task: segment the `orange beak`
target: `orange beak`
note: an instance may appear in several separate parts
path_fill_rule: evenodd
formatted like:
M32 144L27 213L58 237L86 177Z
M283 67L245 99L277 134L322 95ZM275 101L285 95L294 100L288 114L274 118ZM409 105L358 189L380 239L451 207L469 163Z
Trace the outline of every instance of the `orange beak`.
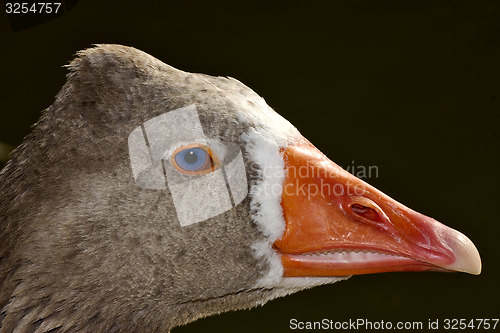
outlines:
M286 226L285 234L273 244L280 254L286 277L309 276L341 276L396 271L424 271L428 270L451 271L460 271L478 275L481 270L481 262L479 254L473 243L463 234L444 225L433 219L418 213L402 205L363 181L355 177L332 162L309 142L303 141L284 150L284 156L286 173L282 197L282 205Z

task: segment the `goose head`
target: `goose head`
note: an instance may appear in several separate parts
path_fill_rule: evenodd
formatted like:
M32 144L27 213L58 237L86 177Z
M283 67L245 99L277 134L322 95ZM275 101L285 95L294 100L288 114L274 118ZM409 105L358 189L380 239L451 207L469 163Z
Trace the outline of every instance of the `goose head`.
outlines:
M261 97L235 79L182 72L134 48L113 45L101 45L81 52L70 64L67 82L21 146L16 149L0 175L0 332L93 331L165 331L198 318L229 310L248 308L303 289L344 279L352 275L392 271L458 271L479 274L482 265L477 250L466 236L402 205L332 162L303 137L295 127L269 107Z

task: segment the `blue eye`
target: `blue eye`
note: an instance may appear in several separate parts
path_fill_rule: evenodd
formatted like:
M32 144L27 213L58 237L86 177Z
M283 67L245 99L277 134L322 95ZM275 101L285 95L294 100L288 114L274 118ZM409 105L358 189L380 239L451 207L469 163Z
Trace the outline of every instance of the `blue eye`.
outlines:
M208 148L200 146L192 146L194 147L182 148L176 151L173 155L172 161L175 167L180 171L184 173L193 174L200 174L209 172L214 170L215 164L213 158L212 160L211 152Z

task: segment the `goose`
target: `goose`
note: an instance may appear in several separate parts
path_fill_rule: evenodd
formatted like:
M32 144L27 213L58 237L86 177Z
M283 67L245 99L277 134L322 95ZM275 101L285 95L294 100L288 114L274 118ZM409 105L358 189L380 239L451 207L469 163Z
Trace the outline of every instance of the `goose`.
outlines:
M173 327L225 311L250 308L304 289L340 281L353 275L395 271L455 271L477 274L481 272L481 260L475 245L463 234L406 207L333 163L252 90L233 78L189 73L174 68L135 48L106 44L80 51L70 64L66 83L22 144L12 152L10 159L0 174L0 332L169 332Z

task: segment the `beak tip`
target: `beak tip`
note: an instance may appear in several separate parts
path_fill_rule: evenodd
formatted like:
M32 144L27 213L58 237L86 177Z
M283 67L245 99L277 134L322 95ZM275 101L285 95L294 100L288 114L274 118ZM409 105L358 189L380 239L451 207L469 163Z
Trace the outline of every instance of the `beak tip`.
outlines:
M451 248L454 253L456 258L455 262L444 268L455 271L463 272L475 275L480 275L482 268L482 264L480 256L478 251L476 247L470 239L461 233L453 229L455 236L449 239L452 241L449 244Z

